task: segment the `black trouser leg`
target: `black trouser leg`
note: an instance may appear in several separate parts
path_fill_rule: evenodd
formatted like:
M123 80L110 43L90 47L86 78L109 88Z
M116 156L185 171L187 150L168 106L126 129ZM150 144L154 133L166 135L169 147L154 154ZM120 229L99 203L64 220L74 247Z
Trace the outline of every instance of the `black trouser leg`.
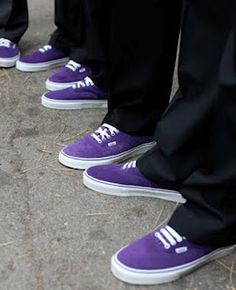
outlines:
M198 0L188 0L184 20L179 66L179 78L180 88L173 102L169 107L159 124L156 133L159 143L155 148L144 155L138 160L137 165L144 175L162 185L179 189L188 202L178 208L172 217L169 224L183 235L194 242L217 246L232 244L236 242L236 122L236 50L235 15L235 1L229 0L226 5L224 1Z
M182 1L176 1L170 0L162 1L158 0L145 2L139 1L114 0L112 7L111 41L110 56L112 69L111 74L111 81L108 113L105 118L104 121L130 134L139 135L153 135L155 129L156 123L160 118L168 104L171 90L176 54L181 16Z
M84 15L83 10L83 0L55 0L55 23L57 27L56 31L52 34L49 44L60 49L67 51L75 50L82 45L83 39L84 28L83 19Z
M27 0L1 0L0 3L0 38L5 38L10 40L13 42L18 43L28 26L28 15Z
M95 82L101 87L107 88L108 77L107 76L107 49L109 41L109 24L110 12L109 7L110 1L106 0L70 0L66 1L62 0L56 0L55 22L57 26L57 30L53 34L49 42L51 45L64 50L69 50L71 59L75 61L89 66L93 69L94 75L93 77Z
M91 63L100 61L101 62L107 61L107 48L109 40L108 38L110 30L109 29L110 23L109 18L110 20L110 5L109 0L83 0L84 14L84 23L85 27L84 32L84 43L80 48L81 56L84 61L85 62L89 61Z
M89 65L93 70L93 74L92 78L97 85L105 90L109 89L108 88L108 50L110 42L110 29L111 21L110 23L111 12L110 8L112 0L83 0L84 22L84 27L83 42L81 46L74 51L72 49L71 57L72 59L78 56L81 63Z

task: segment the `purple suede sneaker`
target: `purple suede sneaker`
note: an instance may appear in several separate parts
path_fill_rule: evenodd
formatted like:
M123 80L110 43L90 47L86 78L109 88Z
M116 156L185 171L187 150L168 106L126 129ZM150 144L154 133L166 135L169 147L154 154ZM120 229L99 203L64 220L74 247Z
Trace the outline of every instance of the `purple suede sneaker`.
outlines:
M119 161L130 158L143 153L152 148L155 144L154 138L149 136L132 136L120 131L114 127L108 124L102 124L96 131L87 134L82 138L73 143L66 147L60 152L59 157L59 162L68 167L78 169L85 169L91 166L98 165L107 164Z
M89 77L87 77L82 81L80 81L71 87L61 90L48 92L43 95L41 99L42 105L48 108L63 110L69 110L89 108L107 108L107 94L102 90L97 87Z
M91 76L92 73L90 68L86 66L79 64L72 60L70 60L65 66L61 68L55 73L52 76L47 79L46 84L46 88L51 91L59 90L67 88L72 86L77 82L82 80L88 76Z
M194 244L178 234L174 229L169 226L166 226L151 233L150 233L117 252L111 259L111 269L113 274L119 279L130 284L143 285L151 285L164 283L174 281L196 269L206 263L229 254L235 249L236 245L229 246L224 248L211 248L207 246Z
M18 45L14 43L9 40L4 38L0 38L0 67L7 68L15 66L17 60L19 59L20 55L20 51Z
M105 194L118 196L125 197L136 196L151 197L177 202L183 203L186 201L179 192L158 186L157 184L149 180L143 176L136 166L136 161L132 161L124 164L117 164L103 165L91 167L86 170L83 175L83 181L84 185L93 190Z
M46 70L54 68L63 65L67 62L69 58L67 54L60 50L49 45L46 45L31 54L22 57L18 60L16 64L16 68L21 71L28 72L37 72Z

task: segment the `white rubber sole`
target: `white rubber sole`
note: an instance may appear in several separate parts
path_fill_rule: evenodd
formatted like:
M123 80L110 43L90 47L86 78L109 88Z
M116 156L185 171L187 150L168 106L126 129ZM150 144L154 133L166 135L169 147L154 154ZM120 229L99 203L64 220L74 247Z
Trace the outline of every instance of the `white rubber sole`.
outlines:
M114 276L120 280L127 283L131 284L140 285L153 285L165 283L174 281L184 276L207 263L214 260L230 254L233 252L236 247L235 245L228 247L219 249L205 256L194 261L181 266L166 269L162 270L143 270L133 269L126 266L119 262L117 256L119 252L114 255L111 260L111 270Z
M74 110L92 108L107 108L107 100L82 100L76 101L70 100L72 101L62 100L53 100L49 98L47 98L44 94L41 98L41 104L45 107L53 109L64 110Z
M17 61L20 57L20 53L14 57L8 58L0 58L0 68L8 68L13 67L15 66Z
M51 81L48 79L47 78L45 85L47 90L51 91L55 91L65 89L70 87L77 83L78 82L72 82L62 83L58 83Z
M70 168L83 170L88 168L92 166L109 164L122 161L126 159L136 157L134 156L140 155L144 153L148 150L152 148L156 143L157 142L149 142L151 143L146 143L138 146L129 150L116 155L111 156L103 158L74 158L65 154L62 150L59 154L59 162L65 166Z
M19 59L16 63L16 68L21 71L26 72L38 72L47 70L55 68L63 65L67 63L69 59L70 58L63 58L59 59L41 63L37 63L33 64L21 62Z
M85 186L94 191L113 196L126 197L148 197L161 199L169 201L181 203L185 203L186 201L180 193L176 191L164 189L150 188L138 186L124 185L108 182L99 180L88 175L89 174L85 171L83 175L83 182Z

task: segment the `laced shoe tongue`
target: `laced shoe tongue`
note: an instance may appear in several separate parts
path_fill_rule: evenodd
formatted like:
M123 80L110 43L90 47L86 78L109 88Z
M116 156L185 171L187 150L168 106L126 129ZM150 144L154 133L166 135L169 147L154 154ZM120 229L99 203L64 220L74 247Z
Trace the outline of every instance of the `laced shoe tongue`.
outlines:
M91 134L92 138L96 140L99 143L101 143L109 139L113 136L115 136L118 132L119 134L119 130L117 129L111 125L107 124L102 124L98 129Z
M75 71L80 68L81 68L81 64L74 62L76 61L70 60L66 65L66 67L73 71Z
M163 245L165 249L169 249L173 246L177 246L176 245L184 240L184 238L179 235L174 229L167 225L163 229L162 227L159 231L155 232L155 237L159 239Z
M91 78L87 77L86 77L84 80L80 81L73 85L73 87L74 89L84 87L94 86L94 84Z
M7 39L3 38L0 38L0 46L1 46L5 47L10 48L11 45L11 41Z

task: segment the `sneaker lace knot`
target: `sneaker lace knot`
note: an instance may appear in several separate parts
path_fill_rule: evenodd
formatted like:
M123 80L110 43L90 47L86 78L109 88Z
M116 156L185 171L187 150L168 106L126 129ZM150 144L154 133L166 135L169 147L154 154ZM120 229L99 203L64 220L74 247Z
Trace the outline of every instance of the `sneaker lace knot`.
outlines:
M38 50L43 53L44 53L52 49L52 46L50 45L44 45L43 47Z
M113 136L114 136L119 133L119 130L112 126L113 125L106 124L102 124L98 129L91 134L92 138L93 138L100 144L108 139L109 139Z
M66 67L75 72L76 71L81 68L81 64L78 63L72 60L71 60L66 64L65 68Z
M180 236L174 229L169 226L165 226L165 227L159 230L154 234L156 238L160 239L159 240L163 245L165 249L169 249L173 246L176 246L178 242L179 243L182 242L185 238Z

